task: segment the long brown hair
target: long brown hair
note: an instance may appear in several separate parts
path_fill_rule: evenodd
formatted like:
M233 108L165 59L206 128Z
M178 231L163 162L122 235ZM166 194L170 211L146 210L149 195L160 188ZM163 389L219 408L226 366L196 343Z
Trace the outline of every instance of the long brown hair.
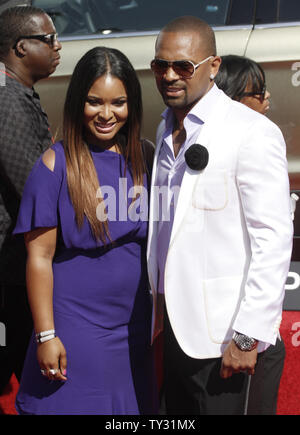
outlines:
M107 219L103 222L97 219L96 210L99 200L95 197L100 186L97 174L90 151L84 139L83 113L86 100L89 91L96 79L108 73L122 81L127 93L128 111L128 120L119 133L126 139L120 144L120 150L126 159L125 172L129 161L130 164L134 187L143 186L143 176L145 169L140 137L142 114L141 88L135 71L126 56L117 49L102 47L96 47L88 52L80 59L75 68L68 89L64 109L63 129L64 133L63 141L66 159L68 189L75 212L77 225L80 229L84 223L84 215L88 220L95 239L105 244L110 238Z

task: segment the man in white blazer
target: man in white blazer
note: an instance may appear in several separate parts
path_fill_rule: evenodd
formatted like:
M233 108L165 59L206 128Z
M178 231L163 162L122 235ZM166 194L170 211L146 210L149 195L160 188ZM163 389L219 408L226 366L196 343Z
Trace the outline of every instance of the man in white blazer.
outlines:
M149 221L148 268L153 297L153 341L160 331L164 319L164 377L162 414L244 414L250 375L254 375L257 358L270 344L274 344L279 333L285 284L289 268L293 234L290 210L289 189L285 143L279 128L264 116L229 98L213 83L221 61L216 52L214 33L208 24L195 17L180 17L166 25L158 36L155 49L155 57L151 64L158 88L167 107L157 133L157 143L153 165Z

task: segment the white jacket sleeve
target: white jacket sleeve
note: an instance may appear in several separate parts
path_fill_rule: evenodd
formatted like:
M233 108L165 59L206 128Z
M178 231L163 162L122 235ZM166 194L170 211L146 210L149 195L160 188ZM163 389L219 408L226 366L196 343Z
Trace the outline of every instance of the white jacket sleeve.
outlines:
M245 296L242 301L232 329L267 343L275 344L281 319L282 307L284 296L284 289L289 269L292 246L293 228L290 207L289 184L286 156L286 149L283 137L278 127L270 121L262 118L253 124L251 130L246 132L244 141L240 148L237 167L237 183L241 200L252 253L248 272L245 282Z

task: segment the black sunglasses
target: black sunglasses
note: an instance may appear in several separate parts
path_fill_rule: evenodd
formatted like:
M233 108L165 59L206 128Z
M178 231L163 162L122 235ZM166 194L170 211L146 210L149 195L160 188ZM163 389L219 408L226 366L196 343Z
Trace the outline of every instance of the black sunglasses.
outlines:
M265 99L266 90L266 86L264 83L262 90L258 92L253 91L251 92L244 92L239 95L239 98L242 99L243 97L254 96L252 97L259 96L260 99L263 100Z
M54 46L55 42L57 42L58 38L58 34L56 33L50 33L52 34L42 35L27 35L18 37L18 38L13 47L13 49L15 49L19 41L23 39L34 39L39 40L45 43L51 47L52 49Z
M195 65L192 61L188 60L169 61L161 59L153 59L150 65L153 72L157 75L163 75L167 72L168 68L172 68L176 74L185 79L192 78L197 68L214 56L210 56Z

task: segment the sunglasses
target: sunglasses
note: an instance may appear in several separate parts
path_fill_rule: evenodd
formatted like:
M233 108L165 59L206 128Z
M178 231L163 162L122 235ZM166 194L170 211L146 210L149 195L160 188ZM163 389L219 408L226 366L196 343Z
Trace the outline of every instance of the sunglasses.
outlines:
M259 92L251 91L253 92L245 92L239 95L239 98L242 99L244 97L257 97L263 101L265 98L266 90L266 86L264 83L262 90Z
M50 33L52 34L42 35L30 35L22 36L18 37L18 38L13 47L15 49L19 41L23 39L34 39L39 40L45 43L50 47L53 48L58 39L58 34L56 33Z
M188 60L169 61L161 59L153 59L150 65L152 70L156 75L161 76L165 74L169 68L172 68L176 74L180 76L181 78L186 79L192 78L195 73L196 69L202 64L214 57L210 56L195 65L192 61Z

